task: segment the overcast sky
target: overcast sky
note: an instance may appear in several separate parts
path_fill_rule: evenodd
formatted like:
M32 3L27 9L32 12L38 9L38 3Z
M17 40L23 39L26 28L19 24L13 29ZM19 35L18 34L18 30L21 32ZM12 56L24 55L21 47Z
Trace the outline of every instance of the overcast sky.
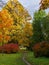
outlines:
M40 0L18 0L28 11L31 15L32 17L33 15L33 13L37 10L39 9L39 4ZM2 1L7 2L9 0L4 0ZM0 1L1 1L2 0L0 0Z
M28 10L31 15L32 17L33 15L33 13L37 10L39 9L39 4L40 0L19 0L24 7Z

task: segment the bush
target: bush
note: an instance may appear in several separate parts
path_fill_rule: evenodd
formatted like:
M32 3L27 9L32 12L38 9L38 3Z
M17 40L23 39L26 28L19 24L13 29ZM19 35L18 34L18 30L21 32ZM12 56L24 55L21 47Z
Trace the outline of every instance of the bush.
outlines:
M0 52L9 53L15 53L19 51L19 47L18 44L14 44L12 43L10 44L5 44L2 46L0 46Z
M1 45L0 48L0 54L2 51L3 47Z
M40 42L42 43L38 43L34 45L33 49L35 57L43 56L48 57L49 57L49 44L46 42Z

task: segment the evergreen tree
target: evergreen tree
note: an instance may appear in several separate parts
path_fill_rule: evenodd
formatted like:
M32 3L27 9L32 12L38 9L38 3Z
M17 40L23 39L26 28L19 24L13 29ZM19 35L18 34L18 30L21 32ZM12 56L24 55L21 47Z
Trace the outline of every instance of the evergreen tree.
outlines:
M44 40L44 36L42 30L42 23L41 19L46 15L45 11L41 10L42 11L38 11L34 13L34 19L32 23L33 31L33 36L32 37L33 43L38 43Z

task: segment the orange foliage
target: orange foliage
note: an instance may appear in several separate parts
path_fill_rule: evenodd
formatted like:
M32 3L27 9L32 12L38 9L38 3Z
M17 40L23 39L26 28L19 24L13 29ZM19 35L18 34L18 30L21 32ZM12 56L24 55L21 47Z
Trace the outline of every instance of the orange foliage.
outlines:
M4 33L8 30L10 32L9 30L11 30L11 28L13 25L13 20L10 16L9 12L7 10L3 10L1 11L0 12L0 32L3 34L0 34L0 41L3 41L4 39L8 41L10 38L10 36Z
M5 36L5 39L8 40L10 39L10 36Z
M45 9L49 8L49 0L41 0L40 5L41 3L40 9Z
M35 57L44 56L49 57L49 44L47 42L43 41L43 42L35 44L33 48L34 53Z

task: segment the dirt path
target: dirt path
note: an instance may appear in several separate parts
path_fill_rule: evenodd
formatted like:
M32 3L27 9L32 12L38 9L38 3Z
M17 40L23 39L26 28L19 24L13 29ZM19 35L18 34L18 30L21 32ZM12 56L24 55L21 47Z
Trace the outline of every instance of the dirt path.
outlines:
M32 65L25 59L27 55L27 52L24 52L23 55L22 59L26 64L27 65Z

